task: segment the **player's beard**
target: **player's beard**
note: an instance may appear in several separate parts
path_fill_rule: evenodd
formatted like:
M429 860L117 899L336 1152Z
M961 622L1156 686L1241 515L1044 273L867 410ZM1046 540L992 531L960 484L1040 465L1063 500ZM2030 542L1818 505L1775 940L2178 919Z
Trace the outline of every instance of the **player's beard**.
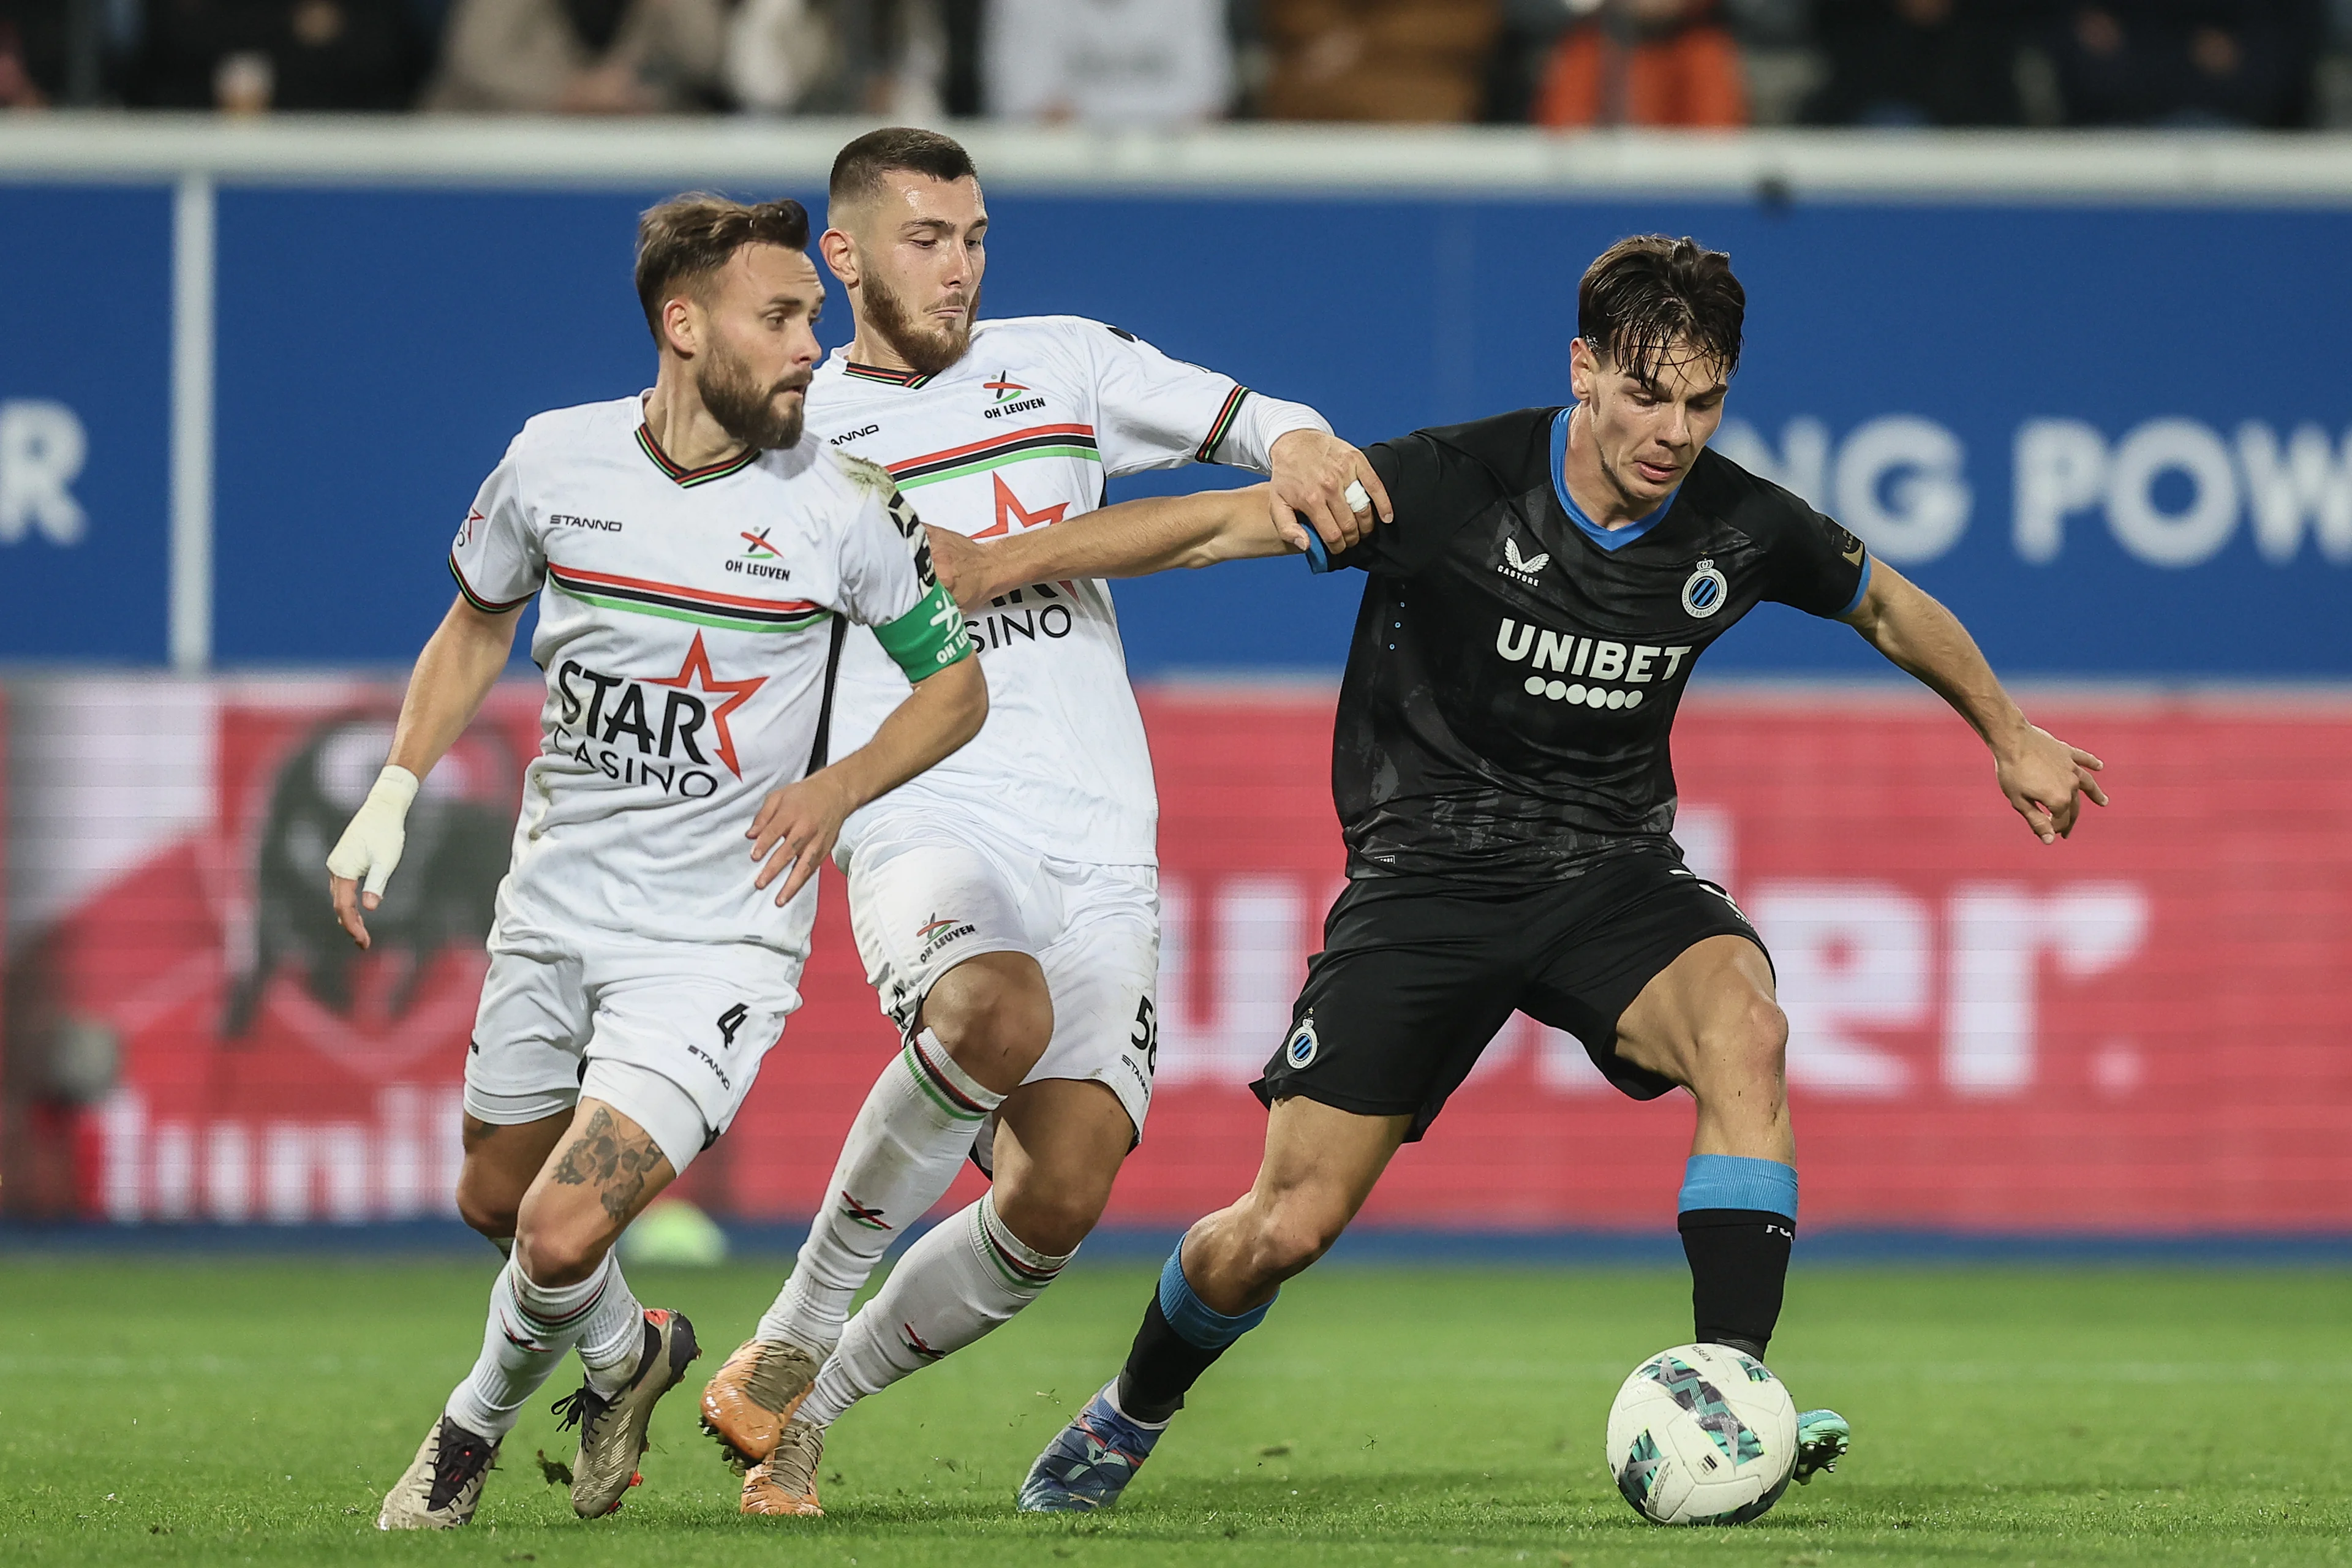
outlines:
M919 322L902 297L893 291L877 273L870 272L862 279L860 287L866 323L914 371L926 375L940 374L961 359L969 348L972 320L977 314L978 289L969 297L965 310L952 326L938 325L933 318L926 318L927 325Z
M715 343L705 357L695 384L704 406L724 431L746 447L764 450L792 447L800 439L804 425L805 394L812 374L803 368L764 386L758 382L745 361ZM787 409L778 409L776 399L782 393L798 390L804 395Z

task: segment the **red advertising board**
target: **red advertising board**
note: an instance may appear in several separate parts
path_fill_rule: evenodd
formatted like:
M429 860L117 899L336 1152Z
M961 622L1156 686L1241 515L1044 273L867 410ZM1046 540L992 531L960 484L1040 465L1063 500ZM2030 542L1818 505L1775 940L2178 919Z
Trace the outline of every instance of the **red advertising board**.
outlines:
M2000 801L1981 744L1928 698L1723 689L1690 700L1676 736L1685 844L1696 864L1730 887L1769 942L1793 1031L1790 1063L1809 1226L2144 1231L2352 1227L2352 703L2336 699L2075 697L2035 702L2038 719L2107 759L2116 805L2060 846L2040 846ZM401 873L410 895L373 954L352 957L327 917L318 864L381 756L393 693L339 682L214 683L79 679L20 684L11 743L34 757L12 814L11 1026L41 1048L111 1049L116 1071L73 1122L70 1181L23 1184L25 1119L12 1119L11 1188L117 1219L365 1219L449 1212L458 1081L520 761L533 742L533 693L504 690L428 792ZM1114 1221L1181 1224L1238 1194L1254 1169L1263 1117L1244 1086L1278 1040L1341 864L1328 793L1328 689L1160 689L1145 700L1163 795L1161 1082L1146 1136L1113 1200ZM1637 1106L1605 1088L1572 1040L1517 1017L1423 1142L1398 1157L1366 1217L1443 1228L1651 1226L1669 1223L1691 1118L1680 1096ZM861 982L837 879L828 874L806 1000L732 1131L687 1178L700 1202L750 1218L782 1218L813 1207L855 1107L895 1040Z

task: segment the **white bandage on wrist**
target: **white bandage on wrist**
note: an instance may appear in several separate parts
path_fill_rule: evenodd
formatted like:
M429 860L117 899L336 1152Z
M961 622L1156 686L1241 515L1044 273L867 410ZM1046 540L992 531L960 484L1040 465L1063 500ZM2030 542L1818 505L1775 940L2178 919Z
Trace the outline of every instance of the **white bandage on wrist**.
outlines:
M1284 436L1304 428L1331 435L1331 426L1316 409L1302 404L1286 402L1253 392L1244 401L1218 456L1221 461L1262 474L1271 473L1273 446Z
M387 763L328 858L327 866L331 877L362 881L362 892L380 896L404 852L405 816L421 785L417 776L405 768Z

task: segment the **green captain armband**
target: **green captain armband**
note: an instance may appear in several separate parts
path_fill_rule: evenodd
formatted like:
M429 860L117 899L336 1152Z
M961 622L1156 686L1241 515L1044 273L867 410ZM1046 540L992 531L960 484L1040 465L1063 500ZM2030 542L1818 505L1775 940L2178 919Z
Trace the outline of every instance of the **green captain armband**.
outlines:
M872 627L878 640L910 681L919 681L972 655L974 649L964 617L944 586L935 583L908 612L891 622Z

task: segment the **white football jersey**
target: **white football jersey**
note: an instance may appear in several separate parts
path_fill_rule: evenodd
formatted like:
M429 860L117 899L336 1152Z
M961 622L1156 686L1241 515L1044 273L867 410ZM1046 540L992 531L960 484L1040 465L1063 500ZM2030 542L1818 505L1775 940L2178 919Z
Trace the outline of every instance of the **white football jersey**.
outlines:
M523 801L498 912L502 930L576 923L665 941L750 942L804 953L814 914L814 882L785 910L757 888L746 833L766 792L803 776L816 742L835 616L846 617L877 658L896 657L924 674L969 656L961 618L933 580L920 530L884 474L808 437L792 449L747 453L698 470L680 469L653 442L636 397L546 413L529 421L481 489L454 543L449 564L467 600L486 611L513 610L536 593L540 614L531 654L546 674L541 752L526 770ZM856 743L833 738L834 758Z
M1063 521L1099 507L1108 477L1215 458L1248 392L1229 378L1168 357L1123 331L1078 317L1033 317L981 322L959 363L933 376L855 366L840 348L818 369L808 397L810 436L886 467L922 521L977 538L995 538ZM992 710L978 738L941 763L851 818L842 842L846 853L882 811L956 809L983 815L994 830L1045 855L1101 864L1155 863L1157 804L1149 753L1107 584L1080 580L1024 586L974 615L970 628L988 678ZM843 744L862 743L908 691L909 684L870 635L852 630L841 671L836 721Z

